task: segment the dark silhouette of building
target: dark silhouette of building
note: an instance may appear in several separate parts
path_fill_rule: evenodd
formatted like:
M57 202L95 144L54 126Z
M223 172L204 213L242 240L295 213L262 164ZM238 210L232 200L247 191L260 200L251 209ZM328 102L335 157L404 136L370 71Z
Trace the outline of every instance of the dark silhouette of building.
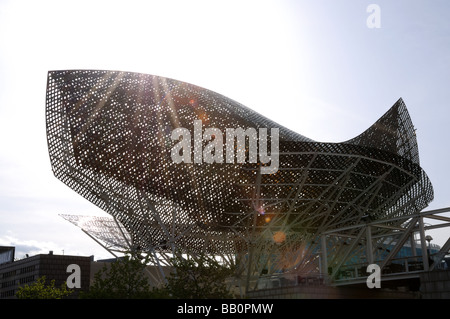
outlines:
M77 298L80 291L88 290L90 282L91 263L92 257L61 255L56 255L51 251L47 254L40 254L24 258L16 261L12 260L0 264L0 299L9 299L16 298L15 295L20 286L36 282L38 278L45 276L47 285L51 280L55 280L55 287L59 287L66 282L72 271L68 271L68 266L73 265L78 265L80 270L80 278L81 288L74 288L74 293L69 296L69 298ZM4 250L0 247L0 251Z

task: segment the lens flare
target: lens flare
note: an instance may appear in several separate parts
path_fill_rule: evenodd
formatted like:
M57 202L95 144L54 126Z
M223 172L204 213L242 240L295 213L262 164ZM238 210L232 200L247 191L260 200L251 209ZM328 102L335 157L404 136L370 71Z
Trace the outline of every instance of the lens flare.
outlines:
M275 242L275 243L279 244L283 243L286 239L286 235L283 231L279 231L277 232L273 235L273 239Z

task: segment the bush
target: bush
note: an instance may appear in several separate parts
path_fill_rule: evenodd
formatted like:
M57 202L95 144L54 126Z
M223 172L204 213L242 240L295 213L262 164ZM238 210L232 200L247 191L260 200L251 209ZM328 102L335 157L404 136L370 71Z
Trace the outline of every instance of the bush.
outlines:
M33 284L21 286L16 293L16 297L19 299L61 299L65 297L70 295L73 291L67 289L66 283L63 283L60 288L55 287L55 280L52 280L49 285L45 285L46 277L42 276Z

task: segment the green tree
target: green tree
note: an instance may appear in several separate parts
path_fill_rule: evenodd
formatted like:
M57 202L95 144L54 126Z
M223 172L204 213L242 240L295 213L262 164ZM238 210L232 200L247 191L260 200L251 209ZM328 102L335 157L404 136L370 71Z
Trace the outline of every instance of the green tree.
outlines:
M104 267L94 275L94 280L88 292L84 292L80 293L80 298L91 299L125 299L162 298L167 299L171 298L180 299L231 298L232 296L226 284L226 279L232 274L232 270L222 265L212 258L205 255L202 255L195 258L188 258L176 257L172 258L173 271L167 278L167 284L158 288L151 288L148 277L145 271L147 260L142 260L135 258L131 258L127 256Z
M188 258L176 257L171 260L174 268L171 274L167 279L167 284L161 290L165 291L165 294L177 299L215 299L232 298L232 295L226 284L226 279L232 275L232 269L222 265L216 260L206 255L201 255L194 258L192 257Z
M150 286L147 274L145 273L146 261L142 262L141 260L125 256L125 257L109 264L110 267L105 266L98 272L94 276L94 280L88 291L80 294L80 298L88 299L132 299L153 298L158 296Z
M47 277L43 276L39 278L38 277L37 281L29 285L20 286L15 296L19 299L61 299L65 297L70 295L73 291L68 289L66 283L63 283L60 288L55 287L55 280L52 280L49 285L45 285L46 278Z

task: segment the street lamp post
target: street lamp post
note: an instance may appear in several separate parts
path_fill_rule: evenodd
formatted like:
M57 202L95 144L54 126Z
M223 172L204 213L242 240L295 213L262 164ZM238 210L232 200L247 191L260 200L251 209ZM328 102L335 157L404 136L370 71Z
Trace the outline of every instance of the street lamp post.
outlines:
M425 238L425 239L428 243L428 255L429 263L431 264L432 259L431 258L431 244L430 244L433 239L430 235L427 235Z

